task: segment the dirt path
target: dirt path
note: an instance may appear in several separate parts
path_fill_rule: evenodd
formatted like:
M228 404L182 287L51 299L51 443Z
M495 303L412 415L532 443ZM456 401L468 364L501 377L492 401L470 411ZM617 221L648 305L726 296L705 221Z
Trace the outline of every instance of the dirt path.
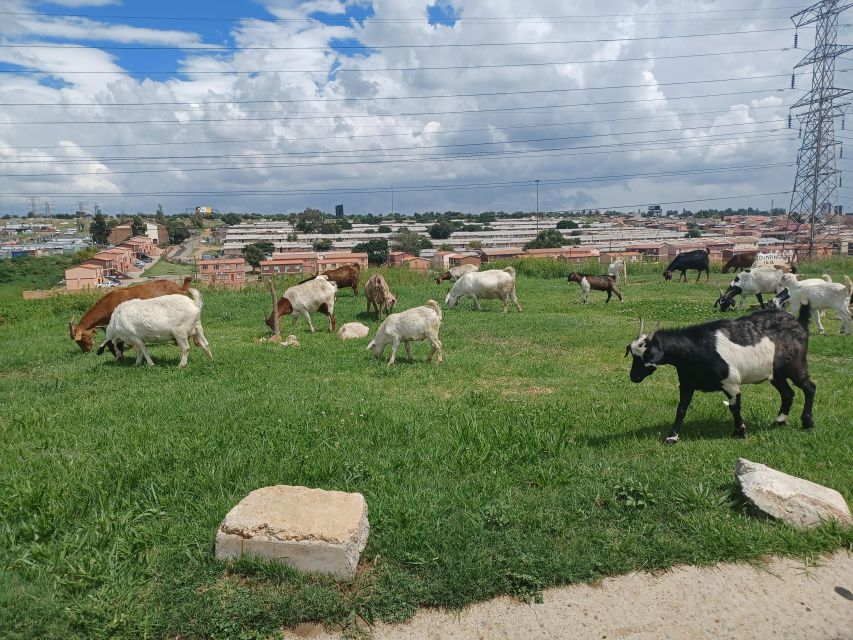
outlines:
M808 567L800 560L775 558L759 568L740 564L727 564L712 568L678 567L657 576L640 572L605 580L595 586L579 585L549 590L544 593L544 605L526 605L505 597L471 606L461 612L422 610L409 623L394 625L379 624L371 631L375 640L545 639L648 640L666 639L679 640L764 640L853 640L853 554L840 552L822 559L816 567ZM314 625L302 625L284 634L287 639L331 640L341 637Z

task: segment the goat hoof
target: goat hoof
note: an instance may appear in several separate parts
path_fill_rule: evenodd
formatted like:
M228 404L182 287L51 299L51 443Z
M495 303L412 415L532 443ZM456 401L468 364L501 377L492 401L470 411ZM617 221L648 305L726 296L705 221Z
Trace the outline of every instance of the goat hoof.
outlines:
M802 422L802 426L803 430L810 430L814 428L814 424L813 420L809 417L810 418L803 418Z
M664 442L665 445L673 445L677 443L679 439L679 438L678 434L674 436L670 436L665 439Z
M746 437L746 428L741 428L743 429L738 429L733 432L733 436L734 438L745 439Z

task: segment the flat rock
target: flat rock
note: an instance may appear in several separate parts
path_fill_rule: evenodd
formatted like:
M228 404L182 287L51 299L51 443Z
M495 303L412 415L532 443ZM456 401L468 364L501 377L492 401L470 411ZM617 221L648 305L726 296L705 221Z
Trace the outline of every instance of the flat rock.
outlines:
M291 334L286 337L285 339L280 341L280 346L283 347L293 346L294 347L299 347L300 343L295 335Z
M829 520L835 520L844 525L853 526L853 517L842 495L837 491L809 481L783 473L764 465L741 458L736 463L736 476L742 492L752 506L762 513L781 520L790 525L799 528L813 528Z
M338 331L338 335L342 340L365 338L369 333L369 327L361 323L355 322L347 323L340 327Z
M221 560L234 560L244 555L259 558L280 560L299 570L325 573L346 579L353 579L360 555L366 545L369 532L366 501L361 494L282 485L259 488L250 493L230 510L216 532L215 557Z

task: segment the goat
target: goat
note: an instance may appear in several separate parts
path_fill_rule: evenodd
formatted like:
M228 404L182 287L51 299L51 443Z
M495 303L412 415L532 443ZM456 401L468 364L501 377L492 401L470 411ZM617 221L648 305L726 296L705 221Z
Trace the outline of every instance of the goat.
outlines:
M439 284L444 281L449 280L455 282L465 274L479 271L479 265L471 264L458 265L460 266L453 267L436 278L436 284Z
M680 271L682 281L687 282L686 272L689 270L697 270L697 277L696 282L698 282L702 272L706 272L706 283L709 279L709 259L710 251L707 249L700 249L678 254L667 267L663 274L666 281L670 281L674 271Z
M620 276L627 284L627 269L626 262L620 258L610 263L608 267L607 274L616 278L617 284L620 280Z
M826 332L822 322L822 311L831 309L835 311L842 323L841 334L846 335L851 333L851 314L849 306L853 292L853 282L845 275L845 284L828 282L823 279L811 279L798 281L795 274L783 274L779 285L782 290L773 300L773 306L779 308L790 299L791 305L791 313L797 314L804 303L808 305L819 329L821 336Z
M172 294L144 300L136 299L123 302L114 311L106 331L106 338L97 351L98 356L108 348L117 360L123 356L123 343L133 344L136 350L136 365L141 364L143 357L149 366L155 366L145 346L146 342L151 343L174 341L181 349L180 369L186 366L189 352L189 338L194 336L212 361L212 353L203 331L200 319L202 304L201 296L196 289L188 288L193 300L182 294Z
M381 319L383 311L386 316L390 315L397 301L396 297L390 290L384 277L380 274L373 274L367 281L364 288L364 293L367 300L367 311L369 314L372 304L376 311L377 321Z
M722 273L726 274L732 269L739 271L751 268L756 259L758 252L756 251L749 251L735 254L723 265Z
M91 351L94 345L94 335L97 329L108 325L115 309L123 302L134 299L148 299L171 294L185 294L192 281L192 277L186 277L182 286L168 280L158 280L124 288L118 288L111 291L102 297L90 308L75 325L73 318L69 323L69 330L70 336L80 347L83 352L87 353Z
M642 319L638 337L627 346L624 356L633 355L630 378L633 383L640 383L660 366L670 364L676 367L679 381L679 401L672 430L665 440L666 445L676 443L688 407L696 391L725 393L734 422L734 437L746 437L746 427L741 416L741 385L758 383L769 380L781 396L781 407L775 420L776 424L786 424L795 393L787 383L789 379L804 392L805 401L801 419L803 429L813 428L812 411L816 387L809 377L807 361L809 305L803 304L796 319L786 312L766 309L735 320L720 320L678 329L656 330L649 335L644 334Z
M602 276L586 274L577 272L569 272L567 279L568 282L576 282L580 285L582 293L582 303L587 303L588 295L590 290L607 291L607 297L605 301L608 304L612 295L615 294L621 303L623 301L623 297L616 287L616 276L606 275Z
M291 327L291 333L293 333L299 318L305 318L313 335L315 331L310 316L311 312L319 311L329 317L329 333L335 331L336 319L334 314L335 296L337 289L336 283L331 281L324 274L303 282L287 289L277 303L276 308L276 313L279 317L293 314L293 321ZM272 313L266 320L267 326L272 330L274 326L274 319Z
M354 264L352 265L347 265L331 270L326 271L320 274L336 284L339 290L349 287L353 289L355 295L357 296L359 292L360 278L360 267ZM314 279L319 276L313 276L298 283L303 284Z
M734 298L740 295L738 310L742 309L747 295L755 295L761 307L766 307L761 294L776 292L783 275L782 271L771 266L767 266L741 272L731 281L729 289L725 292L720 289L720 296L715 303L715 307L719 306L720 310L724 312L734 305Z
M424 306L416 307L402 312L389 315L380 326L374 338L367 347L377 359L381 358L387 345L391 343L391 355L388 362L389 366L394 364L399 345L403 341L410 364L413 361L411 342L415 340L429 340L432 347L426 359L428 363L436 354L436 362L440 364L443 360L443 352L441 343L439 339L439 332L442 319L442 310L434 300L428 300Z
M513 301L518 311L522 313L522 309L518 301L515 288L516 274L514 267L509 266L501 270L490 270L465 274L456 281L443 302L450 308L454 308L460 297L470 297L473 301L475 308L481 310L479 299L501 299L503 304L503 313L507 314L509 300Z

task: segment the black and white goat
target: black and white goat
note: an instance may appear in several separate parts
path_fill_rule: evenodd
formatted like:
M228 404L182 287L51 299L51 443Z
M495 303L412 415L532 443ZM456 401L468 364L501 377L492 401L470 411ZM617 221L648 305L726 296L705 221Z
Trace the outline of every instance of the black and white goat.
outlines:
M781 395L781 407L775 423L786 423L794 398L794 392L787 383L789 379L804 392L805 401L801 419L803 429L813 428L812 410L816 385L809 379L807 362L809 305L803 304L796 319L786 312L775 310L762 310L735 320L720 320L677 329L656 330L649 335L644 334L642 319L638 336L626 349L626 355L634 356L629 378L637 384L653 373L661 365L670 364L676 367L679 380L680 396L673 428L664 443L673 444L677 442L685 413L696 391L708 392L723 391L734 420L734 437L745 437L746 427L741 417L741 385L758 383L769 380Z

